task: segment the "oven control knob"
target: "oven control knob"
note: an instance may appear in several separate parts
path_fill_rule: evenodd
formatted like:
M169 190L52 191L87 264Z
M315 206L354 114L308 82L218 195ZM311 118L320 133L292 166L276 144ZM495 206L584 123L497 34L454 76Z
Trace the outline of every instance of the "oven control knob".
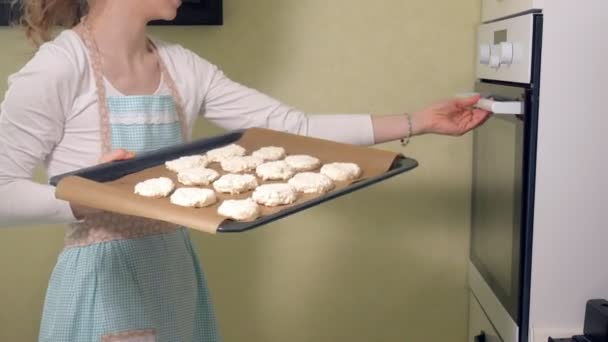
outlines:
M491 49L489 44L480 44L479 49L479 62L482 64L489 64L490 61Z
M513 63L513 44L509 42L501 42L500 45L499 49L500 55L500 64L505 65L509 65Z
M498 69L500 66L500 59L499 55L493 54L490 57L489 66L492 68Z
M499 44L492 44L494 45L490 45L490 50L489 67L496 69L500 68L500 57L501 53Z

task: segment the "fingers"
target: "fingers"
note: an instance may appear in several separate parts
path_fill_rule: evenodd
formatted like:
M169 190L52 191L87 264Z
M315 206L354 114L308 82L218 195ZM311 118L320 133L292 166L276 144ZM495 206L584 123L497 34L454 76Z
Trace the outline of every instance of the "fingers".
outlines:
M490 116L490 112L480 109L474 109L472 113L471 119L467 128L470 130L474 129L482 125Z
M450 135L455 136L461 136L478 127L482 125L490 116L490 112L480 109L474 109L472 110L464 110L460 118L460 122L457 127Z
M74 217L78 220L82 220L86 218L88 216L102 212L102 210L92 208L84 206L79 205L74 203L70 203L70 206Z
M462 108L466 108L471 107L476 104L479 100L480 99L480 95L479 94L464 98L457 98L453 100L453 101L457 107Z
M135 156L135 153L128 151L124 149L116 149L105 155L100 158L100 163L105 163L113 161L124 160L132 158Z

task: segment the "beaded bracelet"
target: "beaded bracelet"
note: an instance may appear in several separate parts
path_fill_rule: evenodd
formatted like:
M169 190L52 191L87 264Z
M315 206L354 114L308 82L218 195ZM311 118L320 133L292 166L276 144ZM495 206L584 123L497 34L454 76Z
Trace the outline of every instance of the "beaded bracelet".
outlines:
M407 117L408 127L408 132L406 136L400 139L400 140L402 147L404 147L408 145L410 141L410 139L412 135L412 124L411 117L409 113L405 113L406 119Z

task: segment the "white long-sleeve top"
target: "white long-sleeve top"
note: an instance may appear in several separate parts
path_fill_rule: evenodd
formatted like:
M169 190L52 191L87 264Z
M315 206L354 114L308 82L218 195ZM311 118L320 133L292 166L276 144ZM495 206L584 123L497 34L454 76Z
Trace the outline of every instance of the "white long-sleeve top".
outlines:
M96 164L101 155L100 133L96 87L86 48L78 35L73 30L65 30L54 40L41 46L34 57L18 72L9 77L9 88L0 107L0 226L45 223L67 223L75 221L69 203L55 198L54 187L32 181L35 168L42 162L49 176L60 174ZM355 144L372 145L374 140L370 114L330 115L307 115L255 90L246 87L230 80L215 66L189 50L178 45L155 41L159 52L181 95L190 136L195 119L201 115L221 127L230 130L254 127L261 127ZM107 95L121 95L106 79ZM162 81L156 94L171 94L168 88Z

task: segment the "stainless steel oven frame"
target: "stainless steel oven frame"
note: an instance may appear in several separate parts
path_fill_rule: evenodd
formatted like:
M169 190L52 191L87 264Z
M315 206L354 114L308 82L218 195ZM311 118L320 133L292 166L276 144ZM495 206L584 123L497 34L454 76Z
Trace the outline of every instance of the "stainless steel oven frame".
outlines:
M519 142L517 148L521 154L521 160L515 164L521 178L521 184L514 184L518 189L514 189L519 195L514 215L518 217L519 229L514 229L512 262L517 273L511 276L510 292L516 296L515 300L503 292L475 254L471 245L469 280L472 292L482 306L486 314L501 337L506 342L519 341L528 342L531 270L535 180L536 174L536 160L539 105L540 66L542 37L542 14L535 14L534 20L532 66L532 70L530 83L519 83L499 81L488 79L479 79L476 85L476 92L495 101L517 101L522 103L522 115L508 115L496 114L489 120L507 120L524 127L517 133L521 135L515 140ZM479 143L475 134L474 144ZM475 234L475 227L473 226L471 235Z

